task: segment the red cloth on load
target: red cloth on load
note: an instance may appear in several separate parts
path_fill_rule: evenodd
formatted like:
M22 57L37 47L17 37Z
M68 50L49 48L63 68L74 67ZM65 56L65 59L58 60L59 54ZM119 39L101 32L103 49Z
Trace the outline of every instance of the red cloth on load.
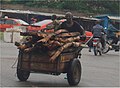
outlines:
M85 30L86 40L84 41L80 40L80 42L85 43L90 39L90 37L94 36L93 35L92 32L86 31Z

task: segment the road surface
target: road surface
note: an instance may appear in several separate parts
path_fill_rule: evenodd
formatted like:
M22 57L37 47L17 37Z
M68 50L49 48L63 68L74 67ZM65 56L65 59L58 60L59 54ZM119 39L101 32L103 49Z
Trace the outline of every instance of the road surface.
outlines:
M94 57L93 52L88 52L88 49L86 48L82 50L82 56L80 60L82 65L82 77L80 82L78 86L79 87L119 87L119 72L120 70L119 65L120 63L119 52L117 52L111 51L104 55L100 56L95 56ZM33 73L30 76L27 82L21 82L17 79L16 74L16 63L13 67L15 68L12 68L12 66L16 60L17 58L18 51L14 44L10 43L5 43L1 41L0 44L0 80L0 86L3 87L69 87L66 77L66 74L62 74L59 76L55 76L43 74Z

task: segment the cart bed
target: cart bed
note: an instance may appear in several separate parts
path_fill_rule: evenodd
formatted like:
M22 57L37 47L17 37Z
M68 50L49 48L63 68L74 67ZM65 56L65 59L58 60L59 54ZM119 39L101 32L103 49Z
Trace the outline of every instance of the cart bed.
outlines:
M78 53L74 51L72 52L68 52L64 51L66 52L61 53L59 57L55 59L57 60L56 61L52 63L53 62L48 61L50 60L50 58L47 54L41 55L40 53L36 53L32 52L30 53L20 52L19 61L20 64L19 65L20 69L38 72L44 72L42 73L50 72L55 73L53 72L58 73L65 72L68 70L66 69L68 66L68 62L72 59L76 58L78 55L75 53Z

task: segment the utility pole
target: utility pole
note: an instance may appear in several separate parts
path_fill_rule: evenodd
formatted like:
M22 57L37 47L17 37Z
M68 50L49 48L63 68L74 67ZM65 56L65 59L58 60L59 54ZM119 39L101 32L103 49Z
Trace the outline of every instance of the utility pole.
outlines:
M2 0L0 0L0 8L2 11Z
M0 10L2 10L2 4L2 0L0 2ZM0 19L2 16L2 11L0 13Z

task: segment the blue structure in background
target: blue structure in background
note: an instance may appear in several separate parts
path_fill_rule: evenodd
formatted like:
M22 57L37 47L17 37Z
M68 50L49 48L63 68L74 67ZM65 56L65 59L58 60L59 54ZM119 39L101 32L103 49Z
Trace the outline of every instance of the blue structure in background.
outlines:
M101 24L104 28L106 31L108 27L109 17L107 16L98 16L95 18L101 19L102 20L102 24Z
M116 28L119 29L120 21L120 17L118 16L113 16L105 15L102 15L94 17L102 20L101 26L102 25L103 26L106 32L107 32L109 20L114 20L116 23Z

